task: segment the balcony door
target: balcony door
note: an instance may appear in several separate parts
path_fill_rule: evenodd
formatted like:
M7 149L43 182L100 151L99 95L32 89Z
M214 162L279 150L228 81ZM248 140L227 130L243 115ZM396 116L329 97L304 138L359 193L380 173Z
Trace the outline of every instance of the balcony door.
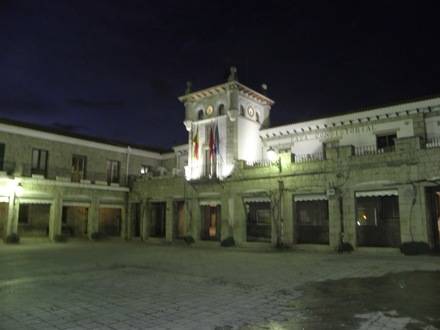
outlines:
M72 169L71 178L73 182L79 182L82 180L80 179L85 179L86 169L86 158L85 156L77 155L73 155L72 160Z
M35 174L42 175L46 176L47 174L48 152L47 150L37 149L33 149L32 154L32 163L31 174Z

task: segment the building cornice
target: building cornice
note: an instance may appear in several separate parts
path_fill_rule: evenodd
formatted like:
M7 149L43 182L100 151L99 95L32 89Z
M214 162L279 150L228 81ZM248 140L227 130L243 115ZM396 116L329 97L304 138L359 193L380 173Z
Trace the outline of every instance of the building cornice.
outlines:
M224 93L228 90L232 88L237 88L243 95L260 103L269 105L273 105L275 102L271 99L264 95L244 85L239 82L234 80L232 81L217 85L204 89L197 91L178 97L178 100L183 103L188 102L195 102L204 98Z
M0 132L23 135L28 137L37 138L45 140L69 144L103 150L115 152L123 154L129 153L133 155L150 158L158 160L162 159L162 155L159 153L140 149L132 147L127 144L127 147L121 147L109 144L78 138L66 136L59 134L46 132L4 123L0 123Z
M289 124L271 128L264 129L260 131L260 138L267 139L290 135L299 134L321 130L358 124L365 124L381 120L395 118L403 118L420 113L429 113L435 111L440 111L440 97L414 102L404 103L386 107L384 107L346 114L302 122Z

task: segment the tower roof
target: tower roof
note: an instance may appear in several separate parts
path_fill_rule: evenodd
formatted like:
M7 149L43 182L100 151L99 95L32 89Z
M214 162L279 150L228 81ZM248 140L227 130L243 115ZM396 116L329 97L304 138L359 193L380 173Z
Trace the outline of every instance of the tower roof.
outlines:
M203 98L219 94L224 92L232 88L236 87L241 93L250 98L261 103L269 105L273 105L275 102L271 99L264 95L246 86L235 80L221 84L217 85L204 89L189 93L178 97L178 100L183 103L186 102L192 102L197 101Z
M187 87L184 95L178 97L179 101L183 103L186 102L192 102L197 101L203 98L219 94L231 89L237 88L239 92L252 99L263 104L272 105L274 104L274 101L266 96L238 82L237 67L232 66L226 83L221 84L197 91L191 93L191 82L187 82ZM262 84L263 91L267 91L267 84Z

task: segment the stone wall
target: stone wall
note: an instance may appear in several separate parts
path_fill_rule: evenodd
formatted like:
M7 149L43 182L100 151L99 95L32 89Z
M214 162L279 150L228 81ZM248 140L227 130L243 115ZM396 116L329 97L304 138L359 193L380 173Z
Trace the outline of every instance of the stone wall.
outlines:
M123 178L127 175L127 160L129 165L128 175L139 175L141 165L149 165L155 167L159 165L160 161L160 155L156 153L154 157L144 156L140 156L138 151L132 149L117 147L106 145L100 148L90 147L74 144L55 141L41 138L33 137L12 133L0 132L0 143L5 143L5 153L4 157L5 169L18 176L24 175L29 177L32 163L32 149L43 149L48 151L48 177L54 179L58 176L66 177L70 178L72 169L72 155L80 155L86 157L86 179L106 181L107 160L114 160L120 162L120 177ZM94 145L91 141L89 144Z
M134 201L141 201L147 204L152 200L170 203L177 198L186 201L189 227L188 232L197 240L199 239L200 223L200 205L205 201L220 201L222 226L221 231L222 239L232 235L238 244L246 245L246 215L243 200L248 196L266 197L280 209L273 209L273 233L279 232L283 242L288 245L295 244L294 238L295 230L294 222L295 210L293 199L296 195L313 194L327 195L329 210L329 247L336 248L342 239L356 247L356 192L390 190L398 191L401 242L405 242L413 240L429 242L425 188L437 184L433 178L440 178L440 149L424 149L419 137L397 139L395 152L355 156L351 146L328 148L326 160L300 163L290 163L287 156L281 156L281 167L276 165L254 168L237 166L232 176L223 182L204 180L185 182L182 178L143 180L137 181L130 197ZM276 244L278 238L272 234L272 244Z

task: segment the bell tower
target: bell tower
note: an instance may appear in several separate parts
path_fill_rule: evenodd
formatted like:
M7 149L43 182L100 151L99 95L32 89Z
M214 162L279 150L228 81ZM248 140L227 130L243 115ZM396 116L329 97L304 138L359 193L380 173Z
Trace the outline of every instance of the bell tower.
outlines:
M264 84L262 94L238 82L237 70L235 67L231 67L227 82L201 90L191 91L192 86L188 82L185 94L178 99L185 105L185 117L184 124L188 132L188 166L184 169L187 180L195 180L203 178L217 178L221 180L229 176L232 172L237 160L243 160L249 163L261 160L262 156L262 145L258 134L260 129L268 127L271 106L275 103L265 95L267 88Z

